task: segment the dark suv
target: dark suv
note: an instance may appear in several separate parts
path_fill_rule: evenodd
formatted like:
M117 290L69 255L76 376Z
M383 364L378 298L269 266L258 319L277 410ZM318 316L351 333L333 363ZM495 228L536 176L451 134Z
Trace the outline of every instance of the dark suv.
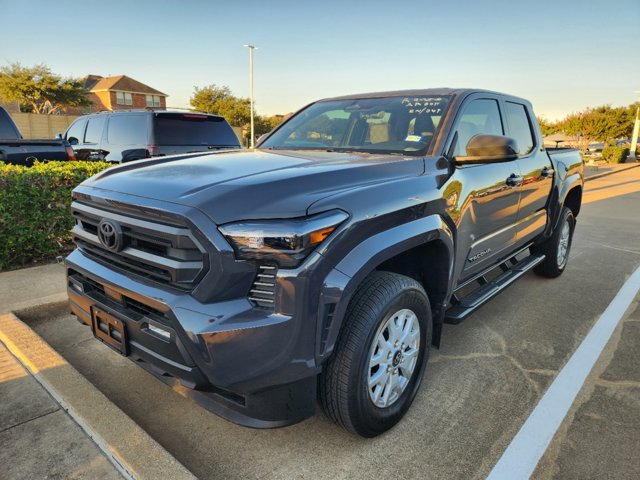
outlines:
M75 121L67 130L64 137L72 146L78 160L104 160L112 162L126 162L150 157L206 151L242 148L232 128L223 117L209 114L142 110L138 111L106 112L84 116Z

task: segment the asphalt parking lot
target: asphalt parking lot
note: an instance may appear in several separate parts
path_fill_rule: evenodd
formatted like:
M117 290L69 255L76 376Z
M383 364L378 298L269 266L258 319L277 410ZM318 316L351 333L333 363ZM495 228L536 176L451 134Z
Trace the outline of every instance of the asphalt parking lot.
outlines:
M433 351L422 388L406 418L391 432L369 441L353 436L332 424L319 409L312 419L291 427L275 430L252 430L228 423L180 396L129 361L93 339L89 330L69 316L65 305L39 310L21 317L120 408L200 478L332 478L485 478L551 383L632 272L640 266L640 167L588 182L568 267L561 277L552 281L529 274L458 326L445 326L442 349ZM623 319L535 471L534 478L582 479L587 478L640 478L640 355L637 348L640 337L640 309L637 300Z

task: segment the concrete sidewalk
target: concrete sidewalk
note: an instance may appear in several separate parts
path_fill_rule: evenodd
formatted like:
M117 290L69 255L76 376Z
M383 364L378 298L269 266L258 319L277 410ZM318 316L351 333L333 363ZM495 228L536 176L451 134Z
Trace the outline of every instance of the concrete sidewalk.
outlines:
M109 479L116 478L155 479L160 478L195 479L189 471L85 378L30 328L15 316L11 311L38 311L53 304L64 306L66 301L65 269L62 265L53 264L0 273L0 466L0 477L13 479L54 478L78 478Z
M622 172L639 167L640 167L640 163L605 164L607 163L599 164L591 164L587 163L585 166L585 180L591 180Z
M47 478L73 478L116 479L123 478L91 439L74 421L8 350L4 344L0 341L0 435L0 462L3 478L20 479Z

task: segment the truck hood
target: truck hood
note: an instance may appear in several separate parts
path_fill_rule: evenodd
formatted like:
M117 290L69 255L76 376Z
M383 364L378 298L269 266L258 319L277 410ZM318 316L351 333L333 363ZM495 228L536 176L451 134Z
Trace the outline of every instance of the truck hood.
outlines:
M83 187L115 192L198 208L218 224L244 219L277 218L304 216L312 203L345 189L421 174L424 170L423 158L338 152L246 150L242 151L175 157L161 157L124 164L101 173L84 182Z

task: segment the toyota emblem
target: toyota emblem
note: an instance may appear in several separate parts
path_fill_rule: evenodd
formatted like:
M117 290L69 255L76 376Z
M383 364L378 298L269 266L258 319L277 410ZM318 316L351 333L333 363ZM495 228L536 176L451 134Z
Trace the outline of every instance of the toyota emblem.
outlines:
M122 230L118 224L109 220L103 219L98 226L98 238L103 246L110 250L117 252L121 250L122 246Z

